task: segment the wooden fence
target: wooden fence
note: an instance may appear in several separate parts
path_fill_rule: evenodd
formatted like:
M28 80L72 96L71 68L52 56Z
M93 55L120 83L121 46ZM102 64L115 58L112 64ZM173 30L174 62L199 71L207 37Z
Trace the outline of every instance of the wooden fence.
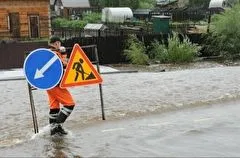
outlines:
M63 40L63 44L67 49L69 56L74 44L77 43L81 46L92 45L97 45L97 49L98 51L100 64L110 64L127 62L123 53L125 46L127 37L129 36L123 35L121 36L117 36L95 37L74 37L67 39ZM26 53L38 48L48 48L47 42L16 42L8 43L2 42L0 45L0 69L21 68L23 67L24 59ZM166 40L168 35L154 34L138 34L137 37L144 42L146 46L150 44L154 39L161 40ZM201 44L202 38L200 34L189 34L188 36L192 42ZM84 49L84 50L89 58L92 59L94 50L88 49Z
M25 55L26 53L38 48L47 48L47 42L12 42L8 43L4 42L1 42L0 45L0 69L18 68L22 68L24 63Z

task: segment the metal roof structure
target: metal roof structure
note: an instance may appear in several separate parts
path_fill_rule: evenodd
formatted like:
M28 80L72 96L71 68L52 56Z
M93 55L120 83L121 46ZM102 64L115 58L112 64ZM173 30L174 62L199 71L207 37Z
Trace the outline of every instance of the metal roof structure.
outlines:
M89 0L61 0L62 2L63 7L68 8L90 8L90 5Z
M102 24L98 24L88 23L84 28L84 30L103 30L107 27L106 26Z
M139 14L146 14L147 15L153 10L149 9L137 9L133 11L133 14L136 14L134 15Z

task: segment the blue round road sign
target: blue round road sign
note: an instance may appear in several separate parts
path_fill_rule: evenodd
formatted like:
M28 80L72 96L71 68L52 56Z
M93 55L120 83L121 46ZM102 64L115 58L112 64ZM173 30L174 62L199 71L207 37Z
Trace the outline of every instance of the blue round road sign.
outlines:
M60 81L62 77L63 73L63 67L62 63L60 59L55 53L48 49L42 48L33 51L27 56L24 62L24 66L23 67L25 76L29 84L39 89L46 90L50 89L56 86Z

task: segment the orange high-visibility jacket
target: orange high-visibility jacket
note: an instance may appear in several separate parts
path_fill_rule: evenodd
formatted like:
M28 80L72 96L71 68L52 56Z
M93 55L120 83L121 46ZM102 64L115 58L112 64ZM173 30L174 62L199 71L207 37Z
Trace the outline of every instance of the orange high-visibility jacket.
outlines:
M58 109L60 108L60 104L64 105L65 106L74 106L75 104L75 103L72 96L69 91L65 88L60 88L58 84L57 86L49 90L47 90L47 92L49 100L50 109ZM59 57L63 63L63 64L66 63L66 56L62 55L60 52L54 51Z

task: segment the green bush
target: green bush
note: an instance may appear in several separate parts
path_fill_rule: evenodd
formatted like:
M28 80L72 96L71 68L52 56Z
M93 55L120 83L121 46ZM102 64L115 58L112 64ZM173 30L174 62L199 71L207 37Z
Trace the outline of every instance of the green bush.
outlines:
M88 23L96 23L101 22L101 13L98 13L95 12L91 13L87 13L83 14L83 19L82 20Z
M207 33L209 34L203 34L202 37L203 38L202 47L203 48L201 52L202 52L202 56L207 56L205 57L212 56L219 56L221 51L221 50L218 45L219 42L216 36L215 34L215 36L211 33Z
M160 61L161 63L165 63L169 62L168 57L168 52L166 47L163 43L156 40L155 40L151 43L149 56L151 60L156 61Z
M143 42L139 41L135 35L130 35L127 41L126 48L124 51L124 55L126 55L126 58L133 64L144 65L148 64L149 58L146 53L146 49Z
M200 49L200 48L198 45L191 43L188 37L184 36L183 37L183 41L181 41L176 33L172 33L174 34L172 36L168 38L168 47L164 44L161 43L163 42L154 41L151 45L152 49L150 52L151 56L153 57L152 59L156 61L160 61L162 63L185 63L193 61L198 54Z
M87 23L88 22L77 20L71 20L70 23L69 28L76 29L83 29L84 27Z
M64 18L57 18L53 20L52 23L52 27L55 28L59 28L68 27L69 23L69 20Z
M55 28L60 28L77 29L83 29L86 24L89 23L96 23L100 21L101 19L101 14L99 13L85 13L82 20L69 20L65 18L57 18L52 21L52 27Z
M207 49L214 50L211 48L215 48L217 47L216 51L220 51L220 55L221 55L226 59L234 60L235 59L239 59L240 57L240 29L240 19L239 21L240 13L240 4L236 4L232 9L225 10L222 14L218 14L214 16L213 15L212 21L212 25L211 23L209 38L212 39L216 39L212 41L210 47Z

